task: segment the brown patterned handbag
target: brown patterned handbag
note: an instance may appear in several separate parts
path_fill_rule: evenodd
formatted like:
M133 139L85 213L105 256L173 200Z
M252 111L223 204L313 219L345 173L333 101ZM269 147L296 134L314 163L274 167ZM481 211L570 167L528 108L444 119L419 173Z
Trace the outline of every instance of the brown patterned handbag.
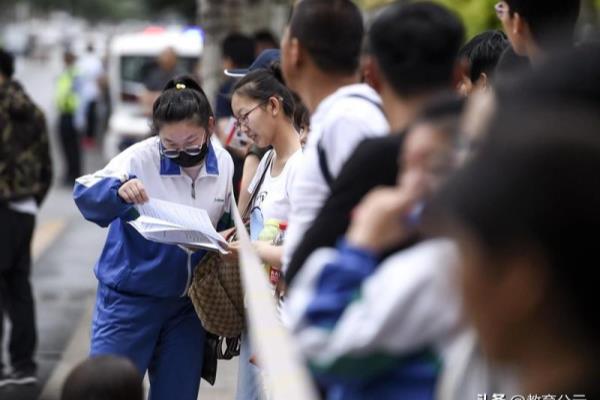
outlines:
M201 260L196 268L188 294L201 321L203 326L207 331L219 336L230 338L239 336L244 329L245 325L243 297L243 292L238 265L225 262L218 252L208 252Z
M201 321L204 328L211 333L226 338L234 338L240 335L245 327L245 317L243 289L238 264L227 263L218 252L208 252L201 260L196 267L188 294ZM253 202L264 180L265 175L270 168L273 156L273 150L265 157L268 157L265 168L245 210L243 216L244 222L248 219ZM229 242L234 241L235 235L233 235ZM232 201L232 207L236 206Z

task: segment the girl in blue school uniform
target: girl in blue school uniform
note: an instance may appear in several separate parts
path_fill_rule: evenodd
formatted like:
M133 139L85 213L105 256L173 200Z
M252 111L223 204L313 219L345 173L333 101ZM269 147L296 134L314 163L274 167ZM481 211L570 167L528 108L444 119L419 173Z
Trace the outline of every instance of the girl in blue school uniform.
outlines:
M99 282L92 328L91 355L116 354L131 359L142 375L148 371L151 400L197 400L202 367L205 332L187 295L193 268L203 256L204 251L185 251L176 246L156 243L144 239L127 221L135 217L134 205L155 198L206 210L214 226L220 230L228 227L233 168L231 157L213 136L214 116L205 93L192 78L182 77L169 82L153 106L152 129L154 136L132 146L114 158L104 169L77 179L74 191L75 202L86 219L109 229L106 243L94 270Z

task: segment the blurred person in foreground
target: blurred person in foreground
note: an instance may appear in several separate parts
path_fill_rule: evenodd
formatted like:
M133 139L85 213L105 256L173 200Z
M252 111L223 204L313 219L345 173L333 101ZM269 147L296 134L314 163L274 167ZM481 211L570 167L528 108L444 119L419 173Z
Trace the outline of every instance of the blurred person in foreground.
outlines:
M598 375L600 368L600 319L596 310L597 275L589 263L597 257L596 231L600 230L600 177L597 172L600 167L600 141L597 108L570 108L566 99L551 106L535 100L520 101L518 107L505 106L490 125L489 136L475 156L446 186L435 201L438 219L437 231L449 236L458 243L461 255L460 281L465 308L478 333L484 353L496 362L515 367L519 371L523 394L564 396L594 399L600 398Z
M526 57L533 66L540 65L549 53L573 46L575 29L581 6L581 0L505 0L496 4L495 8L497 15L512 46L506 57L514 59L513 51L519 56Z
M501 31L495 30L491 30L482 33L476 36L463 46L459 53L459 58L468 64L468 72L462 76L462 80L458 88L459 91L462 95L467 96L478 90L488 90L491 86L494 72L500 58L504 52L510 45L506 35Z
M64 69L58 79L56 89L56 104L59 114L59 124L58 128L61 146L65 162L66 170L63 177L63 185L71 187L75 181L81 174L82 165L81 158L80 137L75 122L76 114L80 104L80 83L77 69L75 64L76 58L72 52L66 51L63 55Z
M33 384L37 382L34 355L37 341L34 302L30 281L31 265L31 244L36 215L50 188L52 177L52 167L46 123L43 113L33 102L18 82L13 79L14 67L14 58L8 53L0 49L0 133L0 216L0 246L1 250L0 271L0 388L9 385ZM9 357L12 367L12 374L5 373L2 354L3 341L4 315L6 315L11 324L9 344Z
M454 96L434 101L408 131L400 157L400 166L397 186L390 188L378 188L370 192L355 210L349 230L336 248L319 249L310 257L291 288L287 309L290 325L318 383L326 389L327 399L353 399L366 398L389 399L433 399L441 365L445 365L448 348L463 329L460 301L452 285L458 261L454 243L444 239L423 239L420 229L421 211L428 198L454 168L457 125L463 102ZM399 248L394 254L386 258L385 253Z
M92 357L78 364L68 375L62 389L60 400L144 400L144 393L142 379L134 364L126 358L110 355Z
M371 60L367 64L369 79L383 100L383 110L391 128L390 134L380 138L373 138L358 142L348 155L348 162L341 167L336 179L332 182L323 206L297 246L286 272L286 281L291 282L296 274L313 251L320 247L334 246L338 238L346 232L352 210L370 190L379 185L392 186L396 183L398 172L397 158L403 144L406 130L434 94L455 88L462 73L456 56L464 37L464 30L459 18L443 7L430 2L423 2L407 5L398 1L382 10L368 33L367 42ZM339 132L339 141L347 142L347 138L343 132ZM307 147L309 147L314 134L311 130ZM311 170L316 181L320 172ZM296 207L292 201L292 208Z
M565 296L548 301L557 291L544 284L551 280L542 269L552 266L557 267L557 258L549 259L548 248L568 254L569 270L580 265L576 257L585 258L589 240L583 239L579 250L579 236L588 230L578 221L589 217L592 225L597 211L588 212L580 207L597 199L579 193L595 183L585 175L573 172L578 162L586 163L579 157L582 145L590 138L598 145L598 115L587 111L600 107L600 53L597 46L582 46L563 55L553 56L546 63L506 84L499 85L492 99L487 91L484 98L472 104L462 128L474 158L465 171L456 178L457 184L451 183L432 208L439 217L435 232L457 237L465 254L463 273L465 301L485 352L496 363L518 368L525 393L587 394L588 398L596 398L595 380L585 381L587 358L598 360L594 347L585 345L587 339L573 335L568 339L574 346L551 344L561 336L537 337L529 343L523 340L532 330L549 333L552 329L525 327L529 323L570 325L564 320L564 313L587 314L584 310L565 311ZM545 294L528 295L511 304L499 291L526 293L516 288L517 281L528 289L541 287ZM476 304L474 286L484 284L483 277L494 289L478 287L486 292L485 299L497 298L497 302L485 301ZM562 358L569 353L580 359L580 368L570 362L552 361L550 357ZM535 375L547 375L548 380L535 389ZM577 207L563 199L565 193L576 198ZM496 260L484 266L476 264L485 258ZM575 376L571 385L561 384L569 376ZM582 349L580 357L573 353L573 347ZM532 360L544 353L536 367ZM550 240L551 236L562 237L556 244ZM571 191L564 185L572 185L577 188ZM489 138L481 136L480 132L488 132ZM576 291L585 293L585 288L581 286ZM590 366L589 371L597 370L597 366ZM486 312L489 318L483 318L481 312ZM473 150L481 147L481 155ZM564 248L576 248L572 253ZM578 235L570 241L571 233ZM543 319L556 312L555 317ZM559 277L563 283L571 281ZM599 336L589 331L590 337Z
M357 6L351 0L304 0L296 4L289 24L282 39L282 69L286 83L298 95L311 114L310 127L311 131L305 147L302 165L296 178L291 195L291 211L284 250L284 268L289 262L295 250L331 192L331 185L357 146L363 139L384 136L390 130L381 105L381 98L370 86L360 83L359 62L364 29L362 16Z

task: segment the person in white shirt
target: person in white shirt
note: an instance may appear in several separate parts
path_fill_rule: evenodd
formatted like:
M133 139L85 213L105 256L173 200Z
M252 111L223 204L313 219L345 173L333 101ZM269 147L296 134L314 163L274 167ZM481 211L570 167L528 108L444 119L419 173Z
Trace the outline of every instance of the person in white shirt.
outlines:
M100 95L100 86L99 81L104 72L101 59L95 54L95 50L93 44L89 44L86 50L86 54L80 58L77 64L77 69L80 82L79 94L80 96L80 102L76 118L76 126L85 133L83 144L85 146L93 145L95 139L97 119L97 108Z
M248 189L249 199L246 204L240 204L242 211L250 217L250 234L258 254L262 261L276 271L280 269L283 252L282 246L258 240L267 220L274 219L283 223L287 222L291 207L290 195L302 158L302 150L299 134L294 125L294 114L296 107L293 95L283 82L278 64L274 64L268 69L261 68L248 73L235 85L232 98L232 107L238 128L252 139L258 147L274 147L265 154ZM244 334L240 357L237 398L247 400L260 399L260 388L257 383L258 369L250 363L251 350ZM230 245L231 254L229 258L237 261L237 242ZM271 276L280 276L280 274L271 272Z
M330 193L330 183L335 178L358 144L366 138L386 135L390 128L382 111L380 98L372 88L365 84L360 84L358 69L364 29L360 10L349 0L304 0L296 5L291 20L282 40L282 69L287 85L299 95L311 114L311 130L304 152L304 158L292 192L292 207L284 249L284 270L296 247Z

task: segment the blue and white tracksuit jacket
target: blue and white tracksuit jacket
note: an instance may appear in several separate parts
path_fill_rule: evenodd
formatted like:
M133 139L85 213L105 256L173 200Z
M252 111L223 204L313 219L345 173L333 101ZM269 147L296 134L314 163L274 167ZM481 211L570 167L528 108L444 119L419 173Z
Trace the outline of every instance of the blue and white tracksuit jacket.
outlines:
M375 255L341 241L336 249L320 249L310 257L290 289L284 312L286 321L302 350L316 379L327 392L327 399L375 399L379 400L394 399L429 400L433 398L447 350L463 329L461 309L455 284L457 261L457 250L451 242L439 239L426 241L395 254L381 262Z
M216 139L211 140L202 170L196 180L192 180L176 163L160 155L158 137L152 137L129 148L114 158L103 170L78 178L74 190L74 200L85 218L103 227L109 227L106 243L95 268L95 273L99 281L98 294L92 330L91 354L118 354L131 358L143 374L147 369L151 378L151 399L196 399L202 363L204 331L186 295L193 269L205 252L187 253L179 247L148 241L126 222L136 216L133 205L125 203L117 194L119 187L128 180L136 178L142 182L149 197L205 209L216 229L228 227L230 200L232 193L233 161Z

